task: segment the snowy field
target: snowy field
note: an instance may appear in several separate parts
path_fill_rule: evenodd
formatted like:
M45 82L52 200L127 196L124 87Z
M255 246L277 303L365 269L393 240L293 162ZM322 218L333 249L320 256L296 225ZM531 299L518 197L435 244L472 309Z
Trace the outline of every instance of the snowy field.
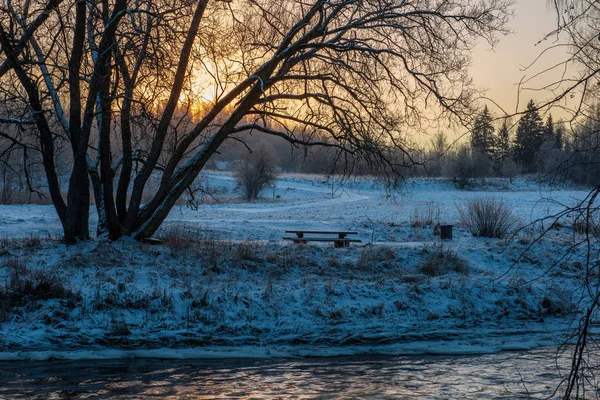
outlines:
M396 243L426 239L419 231L408 231L398 228L411 223L418 215L423 216L430 208L439 213L439 222L443 224L456 224L458 220L457 207L467 199L479 196L500 198L508 202L523 226L543 216L551 215L585 197L589 191L549 187L517 178L512 184L507 180L491 180L491 184L478 187L474 190L457 190L451 181L436 179L412 179L395 191L387 191L381 183L367 180L326 181L321 177L297 175L285 175L278 181L275 190L267 189L263 194L263 199L254 203L245 203L235 191L235 179L226 173L208 173L208 177L217 203L210 196L204 196L208 202L195 211L184 205L174 207L162 230L175 226L223 240L257 240L280 241L286 229L349 229L359 231L359 238L369 243L373 237L376 242ZM0 237L61 237L60 222L52 206L19 205L15 206L0 206ZM97 220L93 207L90 212L92 231ZM471 235L459 232L458 239Z
M476 353L528 348L562 342L577 314L583 276L581 254L561 258L578 237L567 221L551 230L543 240L529 249L542 226L523 229L512 240L475 238L459 224L457 206L473 196L489 196L505 200L515 212L521 226L555 213L585 197L587 190L553 189L524 180L491 182L475 191L459 191L447 180L413 179L396 192L384 191L379 183L366 180L339 182L329 183L318 177L286 175L256 203L243 203L233 191L235 184L230 174L212 173L208 177L216 198L194 210L183 206L174 208L159 235L165 238L165 245L152 246L126 240L111 244L103 240L67 247L54 240L37 240L60 237L58 220L51 206L0 206L0 238L5 238L0 249L0 280L4 285L4 308L0 310L0 359L156 356L161 357L283 356L302 355L449 353ZM334 249L331 244L295 245L282 241L285 229L355 229L363 242L348 249ZM454 224L454 240L441 242L433 231L435 223ZM434 225L422 223L433 213Z

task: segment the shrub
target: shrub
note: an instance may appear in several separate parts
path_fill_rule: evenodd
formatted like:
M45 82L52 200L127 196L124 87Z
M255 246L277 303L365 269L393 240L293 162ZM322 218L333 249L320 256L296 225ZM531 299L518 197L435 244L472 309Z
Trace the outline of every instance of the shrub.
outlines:
M503 200L494 198L477 197L469 200L463 205L458 207L460 218L460 222L469 229L473 236L496 238L501 238L506 236L510 230L516 223L516 219L511 209Z
M419 269L421 273L431 276L438 276L453 272L464 274L469 274L469 268L468 263L453 250L446 248L442 245L438 246L433 246L433 248L424 247L424 251L427 255L426 259Z
M255 200L259 195L261 191L278 179L277 168L278 160L272 148L262 145L259 149L247 155L241 163L236 171L236 177L238 186L242 191L245 198L250 201Z

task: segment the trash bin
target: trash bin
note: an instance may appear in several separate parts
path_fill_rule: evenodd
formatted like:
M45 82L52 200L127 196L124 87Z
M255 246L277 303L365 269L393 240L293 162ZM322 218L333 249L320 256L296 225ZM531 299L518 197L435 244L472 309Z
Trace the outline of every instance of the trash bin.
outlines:
M440 228L440 238L444 240L452 240L453 236L452 231L453 225L441 225Z

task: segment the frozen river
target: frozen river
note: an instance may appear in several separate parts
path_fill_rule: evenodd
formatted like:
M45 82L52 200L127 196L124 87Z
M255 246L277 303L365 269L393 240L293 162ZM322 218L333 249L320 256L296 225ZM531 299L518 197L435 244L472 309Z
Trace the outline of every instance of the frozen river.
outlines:
M550 398L565 372L557 369L556 349L547 347L533 350L480 355L377 357L351 357L251 360L247 359L195 360L119 360L85 361L0 362L0 399L32 398L37 399L110 399L207 399L240 398L304 399L308 398L331 399L337 398L394 399L424 398L431 399L481 399ZM567 365L566 359L558 364Z

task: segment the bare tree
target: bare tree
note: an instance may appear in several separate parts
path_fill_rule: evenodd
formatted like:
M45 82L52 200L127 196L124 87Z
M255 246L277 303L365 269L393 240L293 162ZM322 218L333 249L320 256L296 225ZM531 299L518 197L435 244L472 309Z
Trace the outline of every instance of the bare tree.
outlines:
M88 238L89 183L93 186L101 231L116 239L126 234L140 239L154 234L177 200L224 142L245 131L278 136L297 146L325 146L362 157L383 172L394 174L412 163L403 132L424 126L425 120L446 117L467 123L474 93L467 72L471 50L480 37L492 44L505 28L512 0L453 2L445 0L412 0L404 1L304 0L167 1L161 0L89 0L72 3L22 0L1 5L0 40L0 78L2 82L18 80L19 101L35 126L52 200L62 222L67 242ZM213 99L203 103L201 119L188 131L177 130L175 114L183 97L197 98L208 89ZM62 198L55 160L55 141L62 137L71 144L72 166L66 199ZM203 76L206 87L200 87L191 80L195 74ZM405 153L403 157L389 157L391 147ZM149 183L157 181L157 187L150 192Z
M236 177L239 189L241 188L245 198L250 201L255 200L264 189L275 182L278 176L277 169L278 161L275 155L273 148L263 144L256 150L248 153L241 162L236 171Z
M431 139L427 151L426 159L428 160L425 164L429 176L440 177L444 168L445 156L447 152L449 145L447 137L445 133L439 130Z
M492 170L493 164L490 158L485 154L481 153L469 145L463 144L447 156L447 161L445 175L451 177L458 188L463 189L473 184L475 180L489 176Z
M558 81L547 84L543 89L552 88L552 95L544 102L538 105L538 110L558 105L571 114L570 122L575 132L574 141L579 142L576 148L571 149L571 155L556 167L556 172L566 169L579 168L596 172L600 142L592 140L598 131L597 102L600 78L600 3L596 0L553 0L548 2L556 9L556 29L547 35L547 39L564 39L569 49L567 59L553 67L545 68L543 73L557 69L564 71ZM598 351L596 339L590 329L591 323L599 317L600 283L597 278L600 273L600 264L595 262L600 246L600 232L598 228L600 209L600 183L596 180L590 183L593 187L585 198L574 207L567 207L552 218L556 220L568 216L583 224L583 237L570 247L569 252L581 250L586 254L586 266L583 280L585 289L579 303L584 311L578 326L570 337L569 346L564 347L565 351L570 352L572 361L570 370L560 387L564 399L582 398L598 388L596 377L599 368L592 358L593 354ZM565 106L565 99L577 99L576 103L569 107Z

